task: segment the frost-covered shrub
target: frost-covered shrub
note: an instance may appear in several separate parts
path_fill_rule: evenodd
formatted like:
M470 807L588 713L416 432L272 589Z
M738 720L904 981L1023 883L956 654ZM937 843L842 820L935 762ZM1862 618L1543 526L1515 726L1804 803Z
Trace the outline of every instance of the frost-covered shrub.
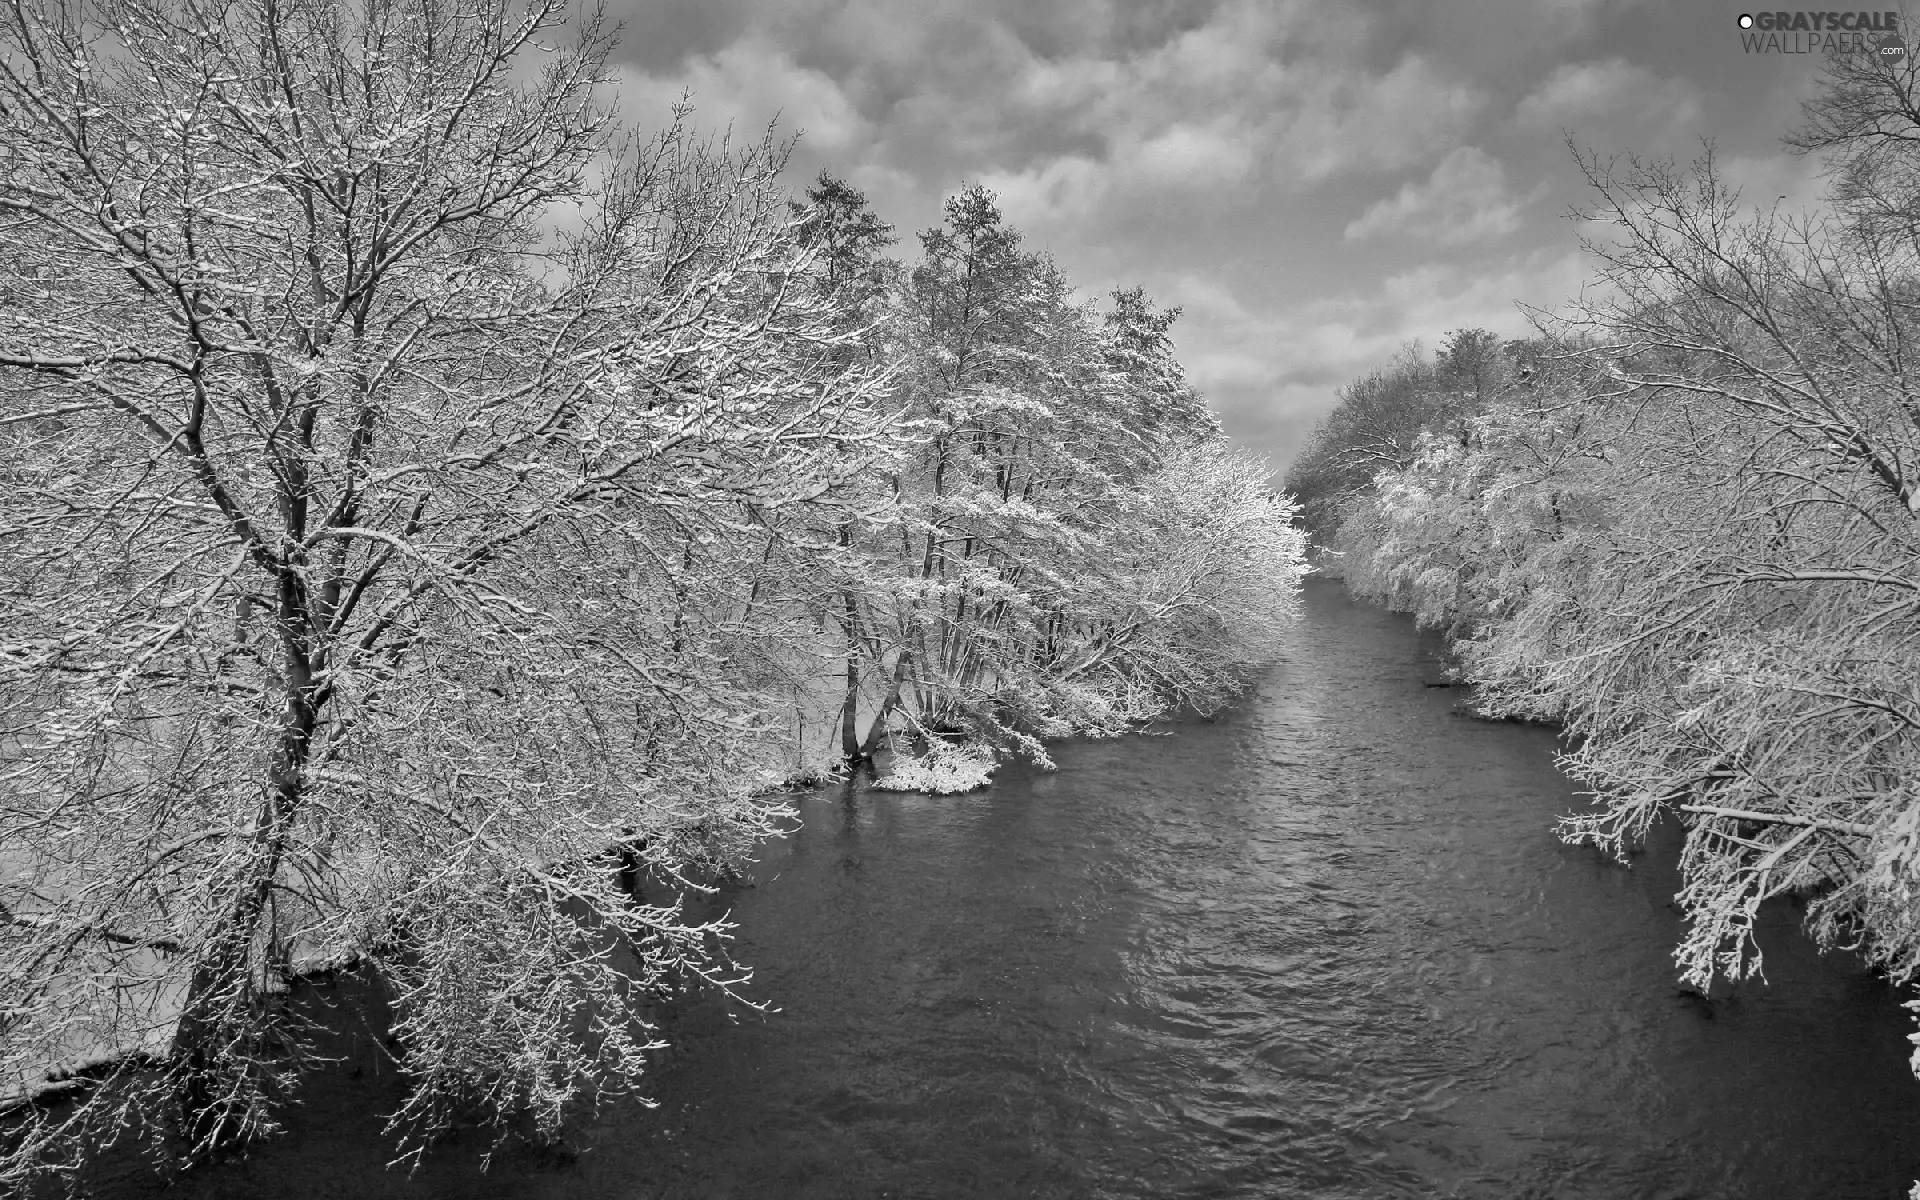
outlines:
M1845 228L1787 229L1765 216L1742 220L1705 163L1690 179L1658 166L1604 186L1627 232L1604 256L1616 298L1584 315L1606 338L1586 346L1587 381L1556 406L1495 407L1462 438L1428 438L1411 464L1376 476L1372 496L1347 519L1338 542L1351 588L1453 633L1482 712L1560 720L1572 747L1561 762L1597 802L1562 822L1565 837L1621 854L1664 815L1686 828L1681 904L1691 924L1675 955L1691 983L1758 974L1753 918L1769 896L1809 896L1807 928L1822 946L1849 945L1899 981L1920 977L1920 790L1920 521L1920 431L1900 369L1877 358L1875 348L1909 339L1911 315L1883 281L1920 275L1910 250Z
M924 793L942 795L971 791L987 786L996 764L991 749L974 743L953 744L936 738L931 740L926 753L922 756L895 760L888 773L872 785L876 790Z
M1422 626L1437 628L1464 642L1489 638L1539 590L1561 583L1574 546L1606 525L1606 474L1588 425L1536 393L1527 392L1472 420L1464 434L1426 435L1410 465L1378 474L1372 492L1353 503L1333 539L1349 589L1356 595L1414 615Z

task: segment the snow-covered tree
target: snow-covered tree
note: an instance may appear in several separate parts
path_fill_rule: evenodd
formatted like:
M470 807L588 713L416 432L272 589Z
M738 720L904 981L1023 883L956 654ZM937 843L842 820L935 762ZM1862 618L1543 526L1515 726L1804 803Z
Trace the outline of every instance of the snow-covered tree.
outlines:
M1485 399L1485 411L1449 429L1423 434L1414 459L1403 468L1379 473L1366 493L1356 499L1332 539L1348 589L1356 594L1416 615L1421 624L1442 629L1459 640L1490 636L1536 588L1558 586L1569 570L1574 541L1603 523L1611 485L1604 420L1587 400L1587 369L1574 346L1554 346L1544 340L1518 346L1533 363L1525 380Z
M0 904L0 1102L14 1113L0 1146L0 1186L75 1166L87 1146L138 1133L162 1156L198 1157L265 1131L309 1063L308 1034L286 997L304 972L353 969L382 989L411 1091L392 1123L408 1153L468 1115L554 1137L577 1102L634 1088L658 1039L646 1002L677 986L736 984L720 924L692 920L679 899L742 862L782 812L764 790L819 760L806 731L831 728L847 761L905 734L927 757L899 778L950 790L1014 747L1044 759L1044 736L1115 732L1184 704L1223 703L1290 612L1303 565L1292 509L1225 443L1173 357L1170 313L1123 289L1101 313L1003 225L987 192L964 191L909 276L881 256L891 236L856 190L826 175L798 201L782 187L783 144L702 140L677 121L655 139L624 139L601 106L610 34L554 1L25 0L0 10Z
M922 234L923 256L900 293L893 346L920 445L893 482L898 505L896 525L867 538L876 578L892 582L869 601L864 620L877 695L876 735L895 724L924 744L927 735L953 735L1045 758L1039 739L1071 733L1113 733L1183 704L1216 705L1228 695L1263 637L1246 613L1284 621L1301 573L1299 536L1284 526L1290 512L1225 448L1210 414L1179 370L1168 335L1178 312L1157 310L1141 289L1120 289L1104 314L1080 302L1050 260L1023 251L986 190L974 186L948 201L945 226Z
M736 979L709 926L621 887L641 872L683 881L738 860L770 827L754 787L780 771L789 646L806 629L793 584L762 565L860 511L861 480L893 447L880 369L842 351L855 336L832 300L802 285L811 259L778 181L781 146L708 144L677 126L647 144L622 143L595 99L610 41L551 0L448 7L420 0L341 5L330 0L44 0L0 9L0 809L0 1072L16 1095L88 1066L68 1105L30 1110L0 1150L0 1179L73 1163L72 1148L134 1127L191 1156L262 1130L302 1064L303 1034L280 999L292 977L319 964L356 964L387 987L413 1091L395 1127L426 1136L469 1107L552 1134L573 1099L632 1086L655 1039L637 1000L687 981Z
M1469 422L1505 388L1516 370L1511 350L1485 329L1462 329L1448 333L1436 358L1429 360L1417 342L1408 344L1387 364L1341 388L1337 407L1322 420L1288 469L1285 486L1301 505L1303 523L1322 550L1331 548L1340 525L1368 502L1377 474L1407 469L1422 452L1422 438L1441 433L1463 443ZM1336 554L1326 564L1331 571L1343 573L1346 565Z
M1682 904L1692 924L1677 954L1687 979L1704 987L1717 973L1741 979L1762 965L1750 933L1760 903L1788 891L1812 895L1808 926L1823 945L1852 945L1899 980L1920 971L1920 801L1911 782L1920 775L1920 407L1907 384L1916 265L1912 240L1888 235L1885 216L1794 219L1744 210L1707 155L1687 173L1660 162L1611 171L1584 158L1613 238L1590 248L1602 264L1604 301L1573 310L1566 332L1584 339L1585 378L1550 412L1500 404L1461 445L1430 439L1419 463L1386 476L1350 537L1366 586L1474 637L1462 649L1486 712L1562 720L1573 746L1563 763L1594 790L1597 807L1566 820L1565 835L1621 852L1665 814L1686 824Z
M1913 902L1916 742L1920 712L1913 633L1920 547L1920 423L1906 381L1907 298L1915 276L1911 249L1867 226L1744 215L1707 157L1688 175L1654 164L1615 178L1588 164L1619 241L1598 248L1616 300L1586 315L1607 337L1595 354L1614 383L1612 403L1636 412L1610 547L1587 595L1559 605L1550 619L1566 651L1543 663L1534 681L1567 698L1571 729L1586 738L1569 763L1598 790L1603 810L1571 821L1569 833L1618 848L1665 810L1681 813L1689 826L1683 904L1694 923L1680 954L1687 976L1702 983L1718 970L1737 978L1759 967L1749 928L1760 901L1787 890L1817 891L1809 923L1823 942L1857 944L1899 978L1920 966Z

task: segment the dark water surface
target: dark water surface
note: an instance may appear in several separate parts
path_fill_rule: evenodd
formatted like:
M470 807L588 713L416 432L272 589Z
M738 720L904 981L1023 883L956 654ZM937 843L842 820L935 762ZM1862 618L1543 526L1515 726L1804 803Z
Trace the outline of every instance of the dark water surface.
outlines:
M1464 720L1435 679L1435 640L1318 582L1286 659L1237 711L1158 736L1060 746L1056 773L1007 769L990 791L948 799L843 791L806 798L800 831L768 851L752 886L732 897L756 991L781 1010L728 1023L709 1007L685 1013L654 1083L659 1109L606 1112L573 1162L506 1152L482 1175L479 1140L444 1148L411 1180L379 1169L386 1157L368 1101L322 1086L290 1135L244 1162L195 1176L171 1195L727 1198L954 1197L1347 1197L1842 1198L1902 1196L1920 1172L1920 1098L1898 994L1841 957L1817 958L1783 904L1762 928L1770 986L1747 984L1708 1005L1679 995L1670 954L1679 933L1671 828L1629 870L1554 839L1552 820L1577 802L1553 764L1550 732Z

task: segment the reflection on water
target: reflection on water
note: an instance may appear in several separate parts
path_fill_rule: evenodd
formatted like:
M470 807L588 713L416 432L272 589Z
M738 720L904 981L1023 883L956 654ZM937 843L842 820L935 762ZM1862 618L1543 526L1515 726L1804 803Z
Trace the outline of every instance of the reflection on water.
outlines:
M507 1154L479 1174L480 1144L452 1144L412 1178L379 1172L384 1150L361 1085L322 1085L288 1137L245 1162L198 1175L173 1194L679 1197L1350 1197L1839 1198L1899 1196L1920 1172L1920 1098L1897 994L1842 958L1816 958L1784 905L1762 927L1771 986L1747 985L1706 1002L1679 994L1669 954L1679 931L1672 829L1628 870L1554 839L1551 819L1577 802L1552 765L1549 732L1463 720L1451 692L1424 688L1436 642L1318 582L1286 660L1236 712L1148 737L1060 746L1058 772L1007 771L989 792L941 799L851 791L809 797L800 830L767 853L752 885L727 898L743 927L737 952L779 1011L730 1023L708 1005L683 1013L654 1089L660 1108L608 1111L571 1162Z

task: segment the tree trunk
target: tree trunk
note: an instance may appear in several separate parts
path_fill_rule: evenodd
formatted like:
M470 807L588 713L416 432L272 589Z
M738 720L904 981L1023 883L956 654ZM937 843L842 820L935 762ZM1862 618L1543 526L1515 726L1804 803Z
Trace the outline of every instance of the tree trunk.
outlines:
M866 757L859 742L857 727L857 713L860 678L860 650L858 640L856 603L851 590L843 591L845 636L846 640L845 663L845 688L841 716L841 751L844 762L850 767L856 765Z
M903 649L898 659L890 686L877 712L864 744L860 749L861 759L871 759L885 733L886 721L893 707L898 703L904 681L912 659L912 650Z

